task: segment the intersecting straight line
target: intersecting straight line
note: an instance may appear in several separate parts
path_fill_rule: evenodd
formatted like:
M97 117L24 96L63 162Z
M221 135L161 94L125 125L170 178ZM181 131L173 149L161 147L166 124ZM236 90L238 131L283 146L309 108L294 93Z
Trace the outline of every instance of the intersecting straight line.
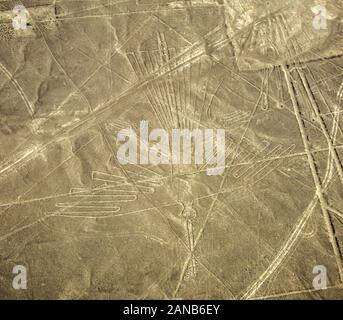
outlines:
M324 197L321 184L320 179L317 172L313 155L312 155L305 130L304 124L301 118L301 115L294 90L291 80L291 76L287 67L286 66L282 66L286 81L293 105L294 110L303 142L306 154L307 154L308 162L314 182L316 187L316 191L324 218L325 223L329 236L330 241L334 252L337 265L341 281L343 282L343 267L341 253L338 246L337 241L334 235L334 231L330 217L327 207L327 203Z

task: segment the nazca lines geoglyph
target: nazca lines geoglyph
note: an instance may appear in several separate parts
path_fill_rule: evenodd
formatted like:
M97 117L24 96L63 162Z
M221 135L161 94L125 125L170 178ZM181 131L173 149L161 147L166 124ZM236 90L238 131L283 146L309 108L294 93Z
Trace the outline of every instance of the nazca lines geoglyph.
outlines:
M215 122L211 109L216 101L216 94L223 83L223 78L215 77L213 73L213 62L209 62L207 57L200 57L195 65L189 67L179 68L173 71L173 64L170 65L171 72L162 79L152 82L148 87L146 94L148 100L157 118L164 127L170 129L175 127L192 129L204 126L207 120ZM252 163L245 168L238 168L232 172L235 178L250 182L257 179L261 179L279 166L281 161L274 161L291 153L295 146L273 145L266 141L266 146L257 152L245 151L243 145L237 157L238 162ZM163 33L156 33L159 50L151 51L129 52L128 57L137 78L142 78L160 67L177 54L176 50L168 47ZM194 229L192 221L196 216L194 208L188 206L184 211L193 211L195 214L188 214L185 218L185 225L188 241L192 254L189 265L185 273L185 279L196 276L196 260L194 254ZM234 123L240 125L247 122L251 114L243 111L237 111L224 115L224 124L231 127ZM257 103L264 110L268 110L268 104L270 71L264 72L262 87L262 92ZM279 108L283 108L283 93L280 70L276 69L279 97L282 101ZM233 143L229 143L227 150L234 149ZM197 82L197 86L192 87L193 82ZM206 164L198 169L204 170ZM202 79L197 81L193 79ZM200 77L205 74L205 77Z
M211 107L216 99L214 94L207 92L206 99L200 97L204 92L196 85L192 91L191 85L193 77L204 66L200 63L197 70L185 67L178 69L175 60L175 72L172 64L168 64L170 70L168 75L147 85L148 90L146 90L150 103L154 109L156 116L169 128L176 126L187 128L201 126L204 119L211 114ZM135 176L135 186L120 173L92 171L92 178L96 186L89 188L72 188L70 192L70 199L56 204L60 211L69 216L96 217L115 215L125 203L136 201L138 196L137 188L142 192L153 193L156 188L161 186L158 178L154 178L150 175L140 174ZM263 150L252 154L243 150L237 156L238 162L248 163L253 162L250 166L232 170L234 177L239 178L253 177L252 172L262 172L266 167L262 167L262 165L268 163L266 159L271 158L281 157L292 150L293 146L271 145L266 141L266 146ZM142 79L148 75L152 69L160 68L172 56L177 54L176 49L167 48L163 35L159 34L160 50L148 54L136 52L128 54L129 59L138 77ZM263 79L262 109L268 109L268 87L270 80L270 71L262 71L264 75ZM194 231L192 225L193 213L184 218L190 247L192 252L194 247ZM246 122L250 114L242 113L226 115L227 123L240 121ZM246 297L253 296L260 286L261 280L252 289ZM197 260L193 257L191 263L192 275L196 274L195 264ZM266 275L262 278L263 282L270 276L272 269L268 269ZM261 165L256 171L253 167L257 159ZM279 258L288 249L279 253L277 263L282 262ZM284 95L282 86L280 86L280 97ZM305 224L303 219L297 231ZM282 68L276 67L277 76ZM334 149L330 146L330 156ZM150 58L152 62L149 69L149 62ZM204 61L208 58L199 58ZM324 179L323 189L326 185ZM278 101L284 101L281 97ZM159 106L163 107L163 112L161 110ZM332 162L330 162L330 168L332 168ZM271 264L272 268L277 264ZM288 240L288 245L292 243ZM207 80L211 82L212 78ZM145 58L150 55L149 59Z
M157 119L162 127L169 131L176 128L183 129L183 128L192 129L205 127L204 120L211 119L211 107L213 107L216 91L221 84L222 79L215 78L213 71L213 64L207 58L200 55L197 61L197 65L186 65L187 55L182 58L180 62L186 66L176 68L176 63L180 63L177 57L179 53L175 48L169 48L163 32L156 32L156 41L158 49L156 50L128 52L127 56L132 68L138 79L144 79L146 76L155 72L165 65L169 66L168 74L164 77L153 81L147 85L147 89L145 95ZM186 278L194 278L197 274L194 250L194 228L193 224L197 214L191 203L187 203L186 199L182 199L183 194L180 194L182 207L181 217L183 218L188 246L192 253L191 262L186 272ZM176 165L176 173L180 172ZM167 63L174 60L174 62Z
M162 186L164 180L158 179L154 179L141 173L137 174L131 172L131 179L129 179L119 174L111 174L103 172L93 171L92 174L92 180L99 185L97 185L91 188L72 188L70 191L70 196L73 201L56 203L56 207L62 209L59 213L63 212L63 216L79 216L84 218L91 217L98 217L96 218L106 217L114 215L121 210L121 204L138 200L139 193L154 193L156 188ZM131 182L134 178L135 183Z
M203 121L211 117L210 113L215 99L215 88L221 84L222 78L216 78L213 68L214 64L210 62L207 57L201 56L198 58L197 65L189 66L185 64L188 58L186 55L181 60L176 58L179 53L175 48L168 47L164 33L156 32L156 41L158 45L158 50L131 52L126 53L131 65L131 67L139 80L159 70L164 64L169 66L169 73L164 77L153 81L147 85L146 96L156 116L163 128L170 130L174 128L186 128L191 129L203 126ZM176 63L180 63L186 66L176 68Z
M71 188L69 198L66 202L59 202L55 204L58 209L57 215L66 217L95 218L103 218L113 216L121 210L123 204L138 200L139 193L143 193L151 194L155 192L155 189L162 186L164 181L159 174L155 174L149 169L148 174L132 172L126 172L129 176L125 176L123 172L117 167L112 167L110 172L92 171L91 176L95 186L88 188ZM106 123L106 131L116 131L130 127L135 127L125 121L118 119Z
M205 118L211 120L211 108L215 100L215 94L222 84L222 79L217 79L205 68L209 61L205 58L200 58L200 63L194 67L178 68L172 72L173 65L169 63L170 73L166 76L147 85L146 96L158 120L168 129L177 128L196 128L205 126L204 122ZM71 195L75 200L71 202L63 202L56 204L67 215L97 216L101 215L106 216L117 213L121 208L119 204L137 200L137 187L146 192L154 192L154 188L160 186L154 179L150 180L148 176L136 182L134 188L125 178L108 173L98 172L93 172L93 180L105 183L91 189L82 189L76 188L71 190ZM274 146L266 140L264 148L256 152L244 151L244 143L237 156L237 162L251 164L244 168L233 169L232 175L237 179L248 181L256 180L257 176L261 178L277 168L279 163L275 162L275 158L287 155L294 149L294 145L286 147L279 145ZM158 33L157 38L159 50L151 51L133 52L127 53L130 63L138 78L143 78L167 64L168 60L176 55L176 50L167 46L163 34ZM197 273L196 266L197 264L194 251L194 231L193 222L196 217L196 211L192 206L181 199L183 207L181 215L184 219L187 240L192 256L189 266L185 274L185 279L194 278ZM243 123L250 117L250 113L237 111L223 116L226 124ZM206 75L202 85L192 87L193 79L198 77L203 71ZM140 185L142 182L146 183L150 181L149 187ZM211 87L212 93L209 89L212 80L216 83ZM260 103L266 104L267 99L262 99ZM251 145L247 145L245 149L250 150ZM274 162L275 166L271 168L270 163ZM118 129L117 125L108 125ZM230 143L228 149L234 146ZM119 190L118 186L125 187ZM204 166L199 170L204 170Z
M264 283L276 273L291 251L293 247L297 245L298 241L318 202L321 209L329 239L331 243L341 281L343 281L343 273L342 258L333 229L331 219L330 212L337 214L337 210L329 206L324 196L327 191L327 188L333 176L334 169L335 169L343 186L343 174L342 165L334 146L339 128L339 113L337 113L337 104L333 111L328 104L322 92L318 89L318 93L316 97L310 83L315 83L315 79L309 67L304 63L299 61L295 58L294 65L292 69L284 65L280 66L286 82L289 95L293 106L294 112L299 128L316 190L313 198L298 220L293 230L282 246L273 260L266 270L241 294L241 299L248 299L254 297ZM300 105L298 101L298 96L303 96L305 105L309 107L312 114L314 114L315 120L327 142L328 148L328 153L327 166L323 180L320 180L315 164L315 159L311 151L308 138L306 134L306 128L300 110ZM288 52L291 57L297 57L300 46L295 40L287 43L287 37L291 33L290 28L283 18L279 22L281 27L280 34L287 47ZM327 126L323 119L317 99L318 99L330 110L333 117L331 133L328 131ZM340 102L340 93L338 93L338 102Z

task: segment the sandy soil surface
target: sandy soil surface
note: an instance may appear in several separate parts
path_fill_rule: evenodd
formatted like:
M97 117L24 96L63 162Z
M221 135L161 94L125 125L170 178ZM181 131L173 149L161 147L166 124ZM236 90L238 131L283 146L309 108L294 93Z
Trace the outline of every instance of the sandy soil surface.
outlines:
M343 6L340 0L323 1L325 28L316 28L317 14L311 9L318 3L313 0L196 0L192 1L150 0L32 0L19 2L26 8L24 28L15 28L13 22L19 14L12 11L19 1L0 1L0 299L343 299L343 131ZM117 133L124 128L139 129L141 120L148 120L150 128L181 129L224 128L226 133L225 172L211 176L206 173L209 164L185 165L121 164L117 157ZM12 285L16 264L27 268L27 290L16 290ZM315 266L325 266L328 287L324 290L314 287Z

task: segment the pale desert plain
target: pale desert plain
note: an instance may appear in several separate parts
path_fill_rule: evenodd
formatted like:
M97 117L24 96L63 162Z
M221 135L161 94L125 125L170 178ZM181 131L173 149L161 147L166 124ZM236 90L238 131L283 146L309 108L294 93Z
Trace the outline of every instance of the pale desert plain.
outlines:
M175 0L29 0L0 2L0 299L333 299L343 299L343 3L339 0ZM169 134L174 129L225 130L225 163L222 174L208 175L209 163L122 163L118 159L118 131L140 132L142 122L149 124L149 129L162 128ZM16 287L15 276L26 275Z

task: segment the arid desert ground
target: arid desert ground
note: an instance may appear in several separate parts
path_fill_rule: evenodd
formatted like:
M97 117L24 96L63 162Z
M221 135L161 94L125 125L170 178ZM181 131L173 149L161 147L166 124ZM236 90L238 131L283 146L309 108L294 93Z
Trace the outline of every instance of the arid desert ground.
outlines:
M343 4L341 0L29 0L0 2L0 299L343 299ZM124 164L118 157L118 132L140 133L143 123L148 123L149 129L162 128L168 134L175 130L225 130L224 168L221 174L209 174L213 161L182 163L156 163L140 161Z

